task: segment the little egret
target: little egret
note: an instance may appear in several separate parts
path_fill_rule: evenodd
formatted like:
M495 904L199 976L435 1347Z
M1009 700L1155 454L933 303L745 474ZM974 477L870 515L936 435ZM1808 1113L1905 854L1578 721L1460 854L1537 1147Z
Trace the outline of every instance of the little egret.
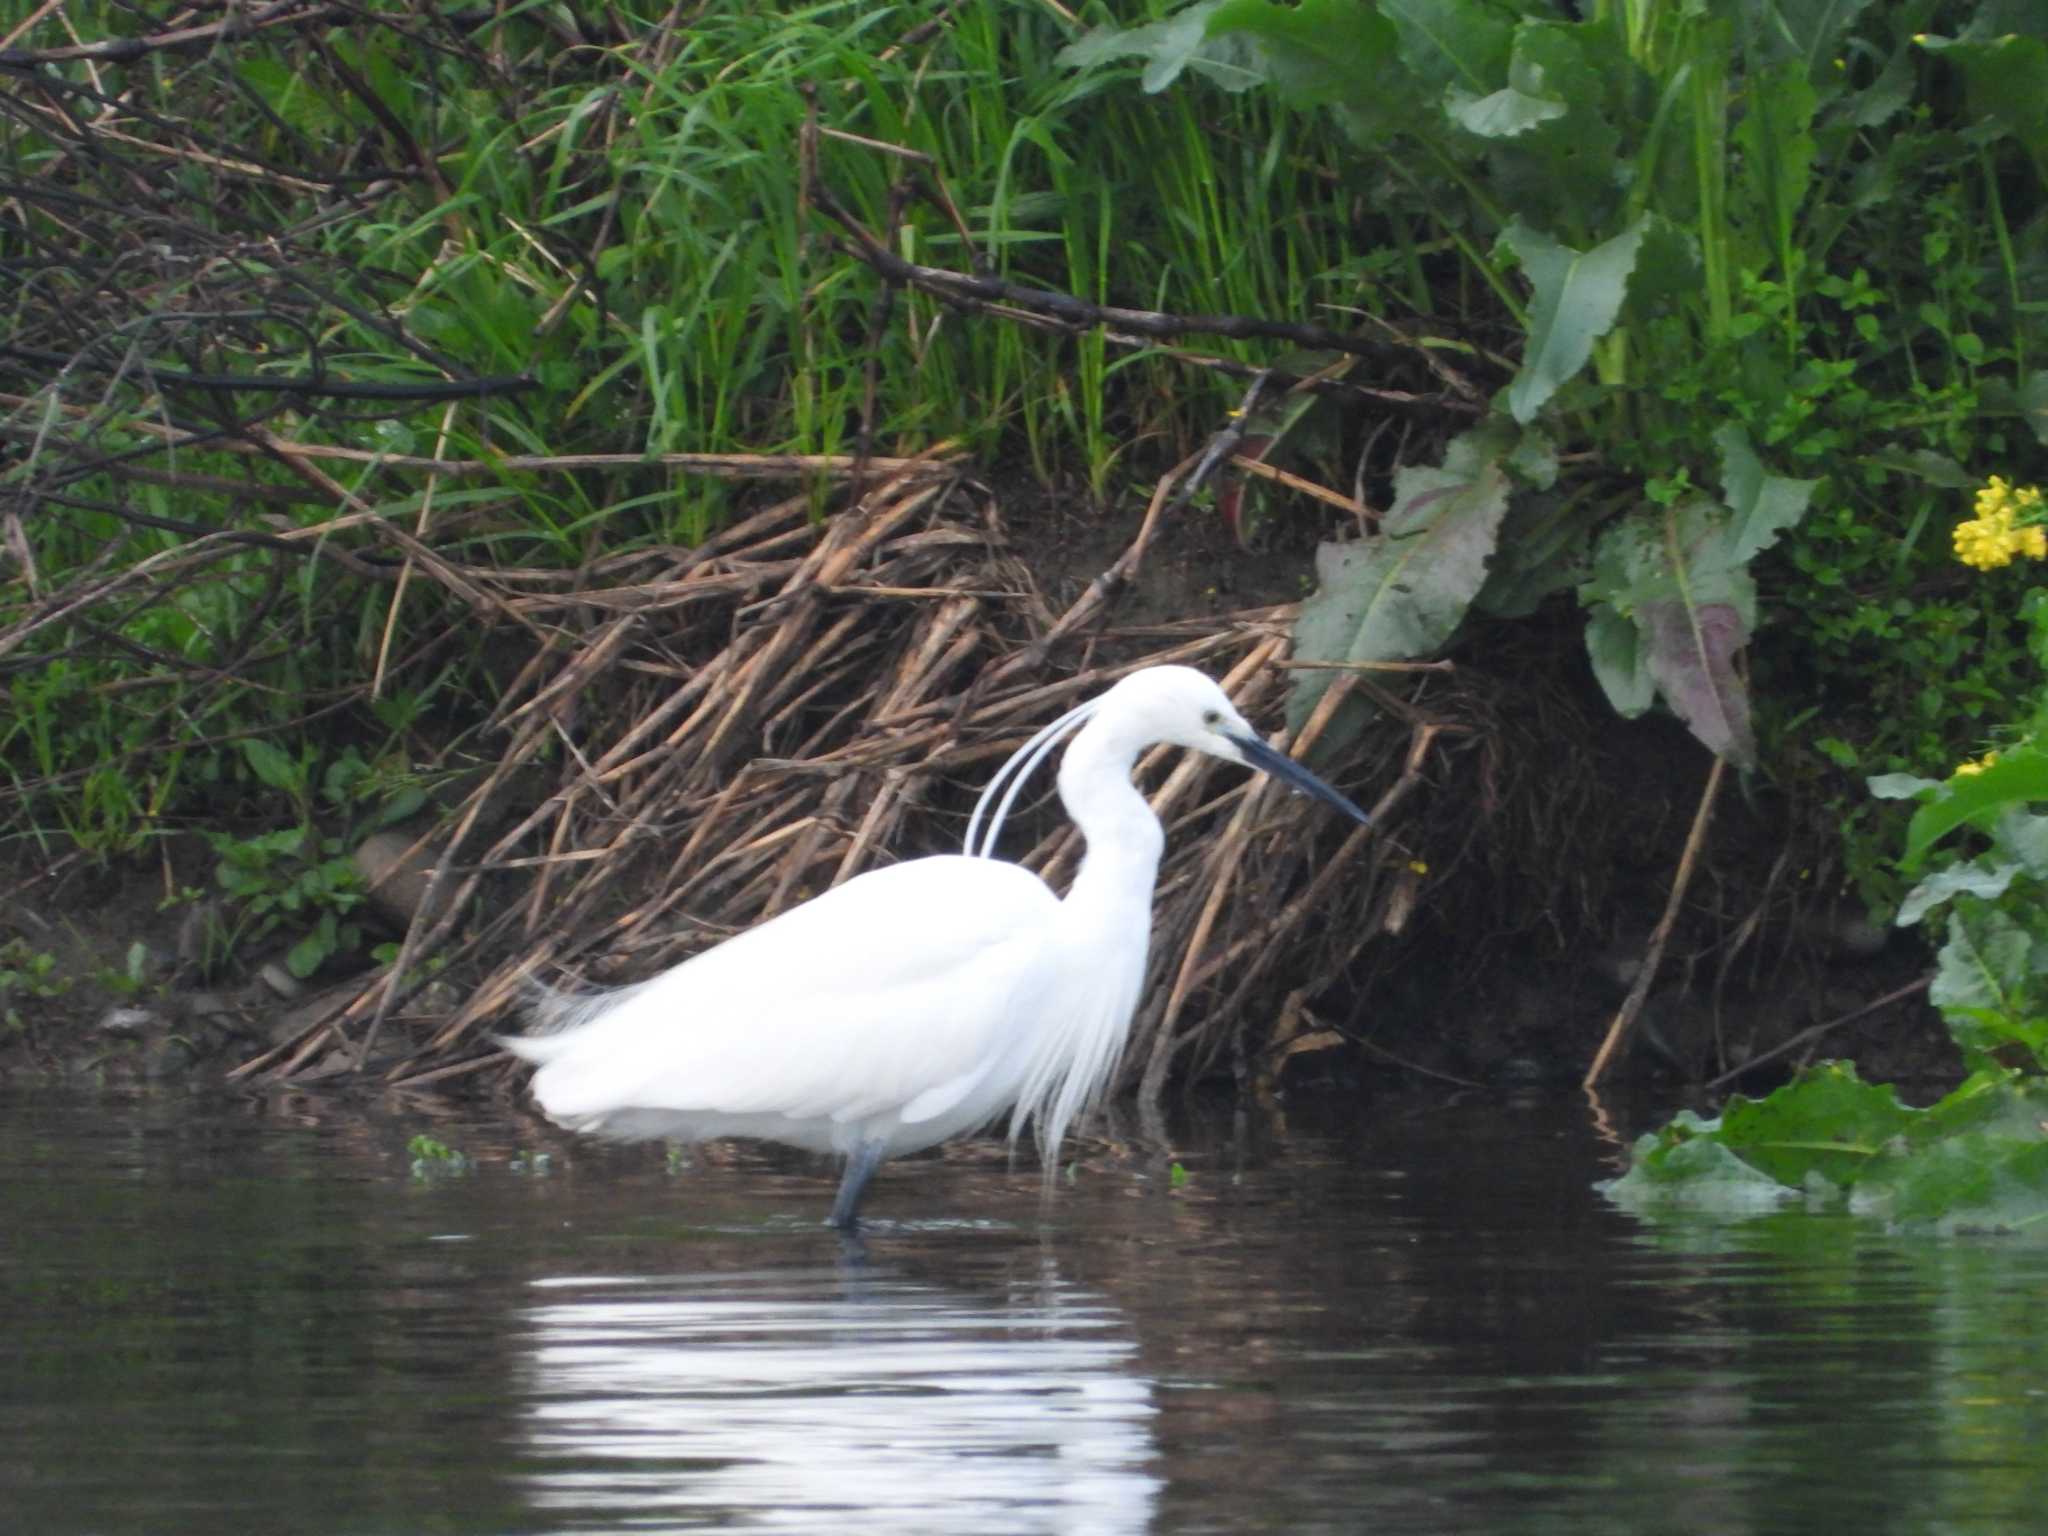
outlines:
M1265 772L1365 822L1365 813L1294 760L1260 740L1212 679L1185 666L1140 669L1042 729L1001 767L969 819L965 854L923 857L864 873L649 980L584 996L542 991L531 1008L538 1030L500 1043L539 1067L530 1089L545 1114L567 1128L618 1139L751 1137L842 1156L846 1162L830 1222L850 1229L867 1183L883 1159L932 1146L1009 1114L1011 1141L1031 1121L1048 1169L1072 1120L1114 1074L1143 985L1163 827L1130 780L1137 755L1155 743L1175 744ZM994 842L1024 779L1071 733L1057 780L1061 801L1085 838L1085 856L1063 900L1032 872L993 857Z

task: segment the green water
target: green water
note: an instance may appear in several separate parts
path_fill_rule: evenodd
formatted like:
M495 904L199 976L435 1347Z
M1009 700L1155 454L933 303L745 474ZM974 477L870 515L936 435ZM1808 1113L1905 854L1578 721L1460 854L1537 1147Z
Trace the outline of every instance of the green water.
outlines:
M744 1153L671 1168L658 1148L599 1149L559 1139L503 1109L94 1096L0 1088L0 1530L25 1533L339 1533L750 1530L837 1532L2012 1532L2048 1524L2048 1247L1894 1236L1848 1218L1793 1215L1658 1230L1607 1208L1591 1188L1613 1156L1578 1105L1367 1103L1182 1141L1183 1181L1156 1164L1091 1162L1045 1206L1035 1174L980 1155L892 1164L873 1188L864 1252L818 1228L833 1181L806 1161ZM422 1131L475 1159L465 1175L418 1178L406 1144Z

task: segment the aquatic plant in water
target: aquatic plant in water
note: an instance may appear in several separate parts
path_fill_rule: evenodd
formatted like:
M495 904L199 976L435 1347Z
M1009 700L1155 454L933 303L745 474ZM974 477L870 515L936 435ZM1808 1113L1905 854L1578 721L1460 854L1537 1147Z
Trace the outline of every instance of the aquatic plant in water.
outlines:
M474 1169L474 1160L463 1153L423 1133L413 1136L408 1143L407 1150L411 1157L411 1174L414 1179L423 1181L435 1178L466 1174Z

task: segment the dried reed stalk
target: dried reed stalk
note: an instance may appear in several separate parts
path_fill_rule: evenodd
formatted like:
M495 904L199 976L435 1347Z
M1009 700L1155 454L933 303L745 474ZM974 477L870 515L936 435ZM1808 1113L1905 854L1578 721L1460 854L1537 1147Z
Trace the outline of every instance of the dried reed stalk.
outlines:
M955 846L974 788L1038 724L1132 669L1170 661L1213 671L1251 719L1272 725L1284 698L1287 608L1262 608L1217 619L1119 629L1109 622L1117 593L1138 571L1172 478L1131 546L1061 614L1047 615L970 488L912 462L877 480L820 525L802 496L762 509L696 549L640 549L591 563L582 579L497 581L484 612L512 609L533 646L498 711L504 753L434 833L438 864L398 960L325 1018L241 1065L238 1076L291 1077L373 1064L391 1084L436 1083L504 1062L480 1037L510 1021L524 978L614 983L646 976L880 862ZM1146 997L1135 1024L1124 1077L1156 1101L1178 1066L1206 1067L1233 1041L1267 1039L1262 1020L1291 992L1319 989L1379 930L1389 885L1373 833L1345 835L1308 803L1191 755L1159 750L1137 770L1169 828ZM1042 830L1016 856L1059 886L1072 876L1081 842L1045 797L1016 821ZM443 974L471 979L464 1002L441 1018L401 1015L432 959ZM1379 798L1383 823L1417 783L1433 725L1412 726L1406 772ZM1400 765L1396 738L1381 732L1383 761L1337 771L1354 784ZM1074 669L1059 642L1086 636L1091 664ZM1343 693L1340 685L1302 735L1310 745ZM376 1049L393 1017L407 1017L403 1044ZM449 584L449 574L421 563L416 578Z

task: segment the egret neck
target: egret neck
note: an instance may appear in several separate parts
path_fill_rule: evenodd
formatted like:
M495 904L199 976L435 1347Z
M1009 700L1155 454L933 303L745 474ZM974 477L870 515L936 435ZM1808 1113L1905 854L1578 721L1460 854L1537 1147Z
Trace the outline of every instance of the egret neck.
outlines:
M1139 753L1152 743L1145 733L1126 724L1123 717L1105 712L1092 719L1068 746L1057 777L1062 803L1086 842L1085 854L1063 904L1063 916L1093 932L1125 934L1135 931L1149 935L1153 892L1164 843L1163 826L1130 779Z

